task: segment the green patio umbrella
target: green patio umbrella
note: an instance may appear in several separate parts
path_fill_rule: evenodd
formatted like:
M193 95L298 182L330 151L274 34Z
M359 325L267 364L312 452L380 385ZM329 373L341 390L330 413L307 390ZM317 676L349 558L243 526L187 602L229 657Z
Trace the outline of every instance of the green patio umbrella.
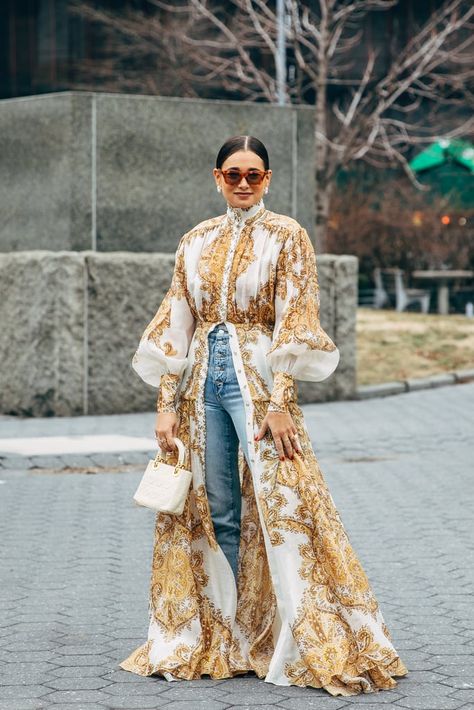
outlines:
M409 163L410 168L415 172L418 172L433 168L444 163L450 158L467 168L470 172L474 173L474 145L470 142L459 139L443 139L433 144L413 158Z
M448 149L449 153L454 160L467 168L474 174L474 145L466 141L456 140L451 143Z

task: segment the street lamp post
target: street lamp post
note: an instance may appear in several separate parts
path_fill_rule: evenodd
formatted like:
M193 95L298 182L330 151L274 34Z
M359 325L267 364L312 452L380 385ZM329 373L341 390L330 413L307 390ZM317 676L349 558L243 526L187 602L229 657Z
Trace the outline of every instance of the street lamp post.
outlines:
M286 89L286 54L285 31L285 0L277 0L277 56L276 67L277 89L278 105L285 105Z

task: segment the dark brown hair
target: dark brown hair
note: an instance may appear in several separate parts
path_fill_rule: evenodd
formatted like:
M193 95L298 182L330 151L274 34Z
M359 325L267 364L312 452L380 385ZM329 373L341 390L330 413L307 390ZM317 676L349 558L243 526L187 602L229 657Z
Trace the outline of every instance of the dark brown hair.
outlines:
M256 137L247 135L240 135L229 138L221 147L216 158L216 168L220 169L227 158L234 153L240 150L248 150L257 154L263 161L265 170L269 170L269 159L267 150L263 143Z

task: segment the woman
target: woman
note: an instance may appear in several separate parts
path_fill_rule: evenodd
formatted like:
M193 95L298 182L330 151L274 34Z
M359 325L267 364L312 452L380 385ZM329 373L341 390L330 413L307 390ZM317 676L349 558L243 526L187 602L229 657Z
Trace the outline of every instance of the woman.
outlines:
M157 513L151 578L149 639L119 665L139 675L161 674L168 680L199 678L204 673L218 680L251 671L273 684L323 687L331 694L351 695L396 686L394 678L408 672L392 646L388 631L365 574L352 549L317 462L297 397L296 380L324 381L338 367L339 350L319 324L319 293L315 254L307 232L296 220L265 208L262 196L268 192L272 174L265 145L252 136L235 136L221 146L214 171L215 184L227 203L226 213L200 223L180 238L172 283L157 312L145 330L133 359L133 367L144 381L158 388L156 432L162 450L175 456L174 436L181 438L187 450L185 467L193 471L193 481L182 516Z

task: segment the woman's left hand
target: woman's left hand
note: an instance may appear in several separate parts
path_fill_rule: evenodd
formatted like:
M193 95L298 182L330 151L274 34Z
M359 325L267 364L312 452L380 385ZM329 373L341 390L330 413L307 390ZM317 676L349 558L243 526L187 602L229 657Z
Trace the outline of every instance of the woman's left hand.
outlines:
M281 460L285 460L285 451L288 458L292 459L295 451L301 454L302 452L299 443L297 429L290 414L286 412L267 412L262 422L261 428L255 437L255 441L259 441L265 434L269 428L274 440L278 454Z

